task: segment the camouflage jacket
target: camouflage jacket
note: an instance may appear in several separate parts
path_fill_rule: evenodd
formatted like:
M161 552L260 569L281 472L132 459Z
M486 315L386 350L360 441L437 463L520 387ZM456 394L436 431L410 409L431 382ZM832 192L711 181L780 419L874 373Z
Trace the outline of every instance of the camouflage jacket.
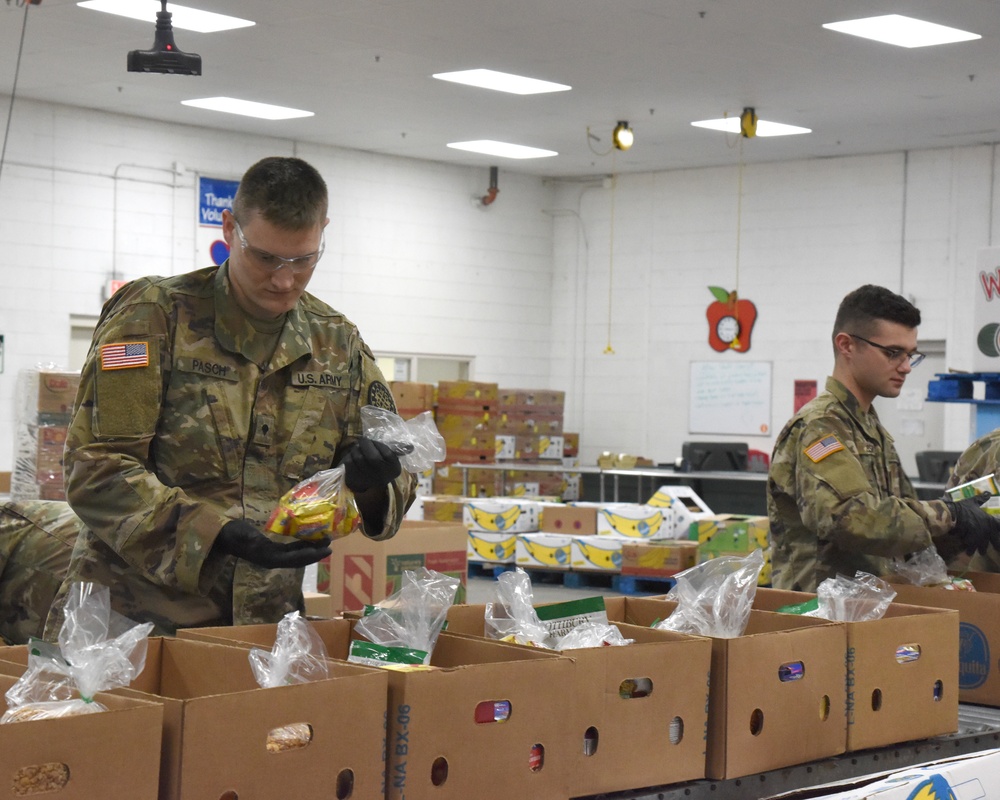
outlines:
M228 281L228 264L173 277L140 279L119 290L104 307L85 366L65 449L66 497L84 523L64 585L46 625L46 638L53 638L61 624L61 602L71 580L93 580L111 587L114 609L138 621L152 621L161 634L186 626L272 622L300 606L302 570L267 570L211 551L222 524L240 518L262 527L281 496L301 480L335 464L343 446L362 434L360 408L366 403L396 409L373 356L350 321L308 293L303 295L278 334L261 337L237 306ZM413 495L414 478L405 471L389 488L389 506L385 527L372 538L393 536Z
M890 435L883 428L874 409L864 414L855 398L839 381L828 377L824 393L807 404L786 425L778 437L772 457L767 484L767 501L773 552L773 585L778 588L813 592L824 579L840 574L853 577L859 569L876 575L886 574L890 557L900 557L935 544L944 559L956 554L957 542L949 535L953 522L945 504L940 501L920 501L904 471Z
M950 488L993 473L1000 483L1000 429L996 429L979 438L967 447L958 460L945 487ZM949 563L949 568L961 570L970 569L978 571L1000 572L1000 555L995 548L990 547L985 554L976 553L970 557L961 554Z

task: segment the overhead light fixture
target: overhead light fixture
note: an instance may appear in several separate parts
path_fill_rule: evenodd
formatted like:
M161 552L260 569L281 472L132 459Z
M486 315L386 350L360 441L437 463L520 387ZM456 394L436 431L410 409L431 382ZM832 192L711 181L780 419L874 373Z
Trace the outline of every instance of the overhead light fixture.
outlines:
M471 86L522 95L557 92L571 90L570 86L538 79L496 71L489 69L481 68L468 70L432 74L433 78Z
M470 141L447 143L449 148L513 159L527 159L549 157L559 155L556 151L549 150L491 140L474 140Z
M281 120L314 116L314 112L222 96L180 101L187 106L269 120Z
M200 55L181 51L175 44L171 20L172 14L167 11L167 0L161 0L161 10L156 13L156 25L152 49L147 51L139 50L129 51L127 55L127 71L138 72L168 74L178 74L200 76L202 72L202 63Z
M627 121L619 121L613 130L612 139L614 147L623 151L630 149L634 142L634 134Z
M753 135L757 137L764 137L803 134L813 132L808 128L757 119ZM745 136L743 115L710 120L695 121L690 123L692 126L743 135Z
M823 24L823 28L908 48L913 48L980 39L981 35L914 18L896 14L887 15Z
M254 21L201 10L171 3L172 21L174 28L205 33L216 32L256 25ZM76 4L82 8L109 13L143 21L154 19L161 2L157 0L85 0Z

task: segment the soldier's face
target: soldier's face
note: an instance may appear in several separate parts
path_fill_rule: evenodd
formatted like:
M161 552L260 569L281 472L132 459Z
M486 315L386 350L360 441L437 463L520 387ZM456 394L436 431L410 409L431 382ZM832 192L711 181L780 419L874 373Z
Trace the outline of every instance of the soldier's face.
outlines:
M899 396L906 378L912 369L909 362L908 354L917 350L917 330L896 323L880 320L871 335L867 338L881 347L867 342L859 341L856 353L856 375L859 386L872 396L891 397ZM894 359L886 350L899 351Z
M302 230L287 230L274 225L255 213L237 223L232 215L226 212L223 219L223 234L230 248L229 277L236 301L244 311L257 318L266 319L276 318L292 309L307 287L315 268L315 256L321 252L323 229L326 223Z

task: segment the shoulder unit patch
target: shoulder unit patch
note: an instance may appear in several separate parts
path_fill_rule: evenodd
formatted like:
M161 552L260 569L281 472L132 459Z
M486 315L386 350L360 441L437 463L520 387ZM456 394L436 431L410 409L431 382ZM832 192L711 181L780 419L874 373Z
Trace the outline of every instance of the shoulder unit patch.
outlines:
M367 404L387 410L395 414L397 410L392 394L388 387L383 383L379 381L373 381L369 386L367 396Z

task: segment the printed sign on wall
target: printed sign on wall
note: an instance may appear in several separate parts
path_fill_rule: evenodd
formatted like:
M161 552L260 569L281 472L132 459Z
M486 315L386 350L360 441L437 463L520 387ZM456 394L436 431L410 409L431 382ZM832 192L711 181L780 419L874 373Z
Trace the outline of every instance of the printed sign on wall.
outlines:
M235 180L222 179L199 176L198 183L198 217L197 250L199 261L209 260L213 264L219 265L228 258L229 249L221 234L223 210L232 210L232 204L239 182Z

